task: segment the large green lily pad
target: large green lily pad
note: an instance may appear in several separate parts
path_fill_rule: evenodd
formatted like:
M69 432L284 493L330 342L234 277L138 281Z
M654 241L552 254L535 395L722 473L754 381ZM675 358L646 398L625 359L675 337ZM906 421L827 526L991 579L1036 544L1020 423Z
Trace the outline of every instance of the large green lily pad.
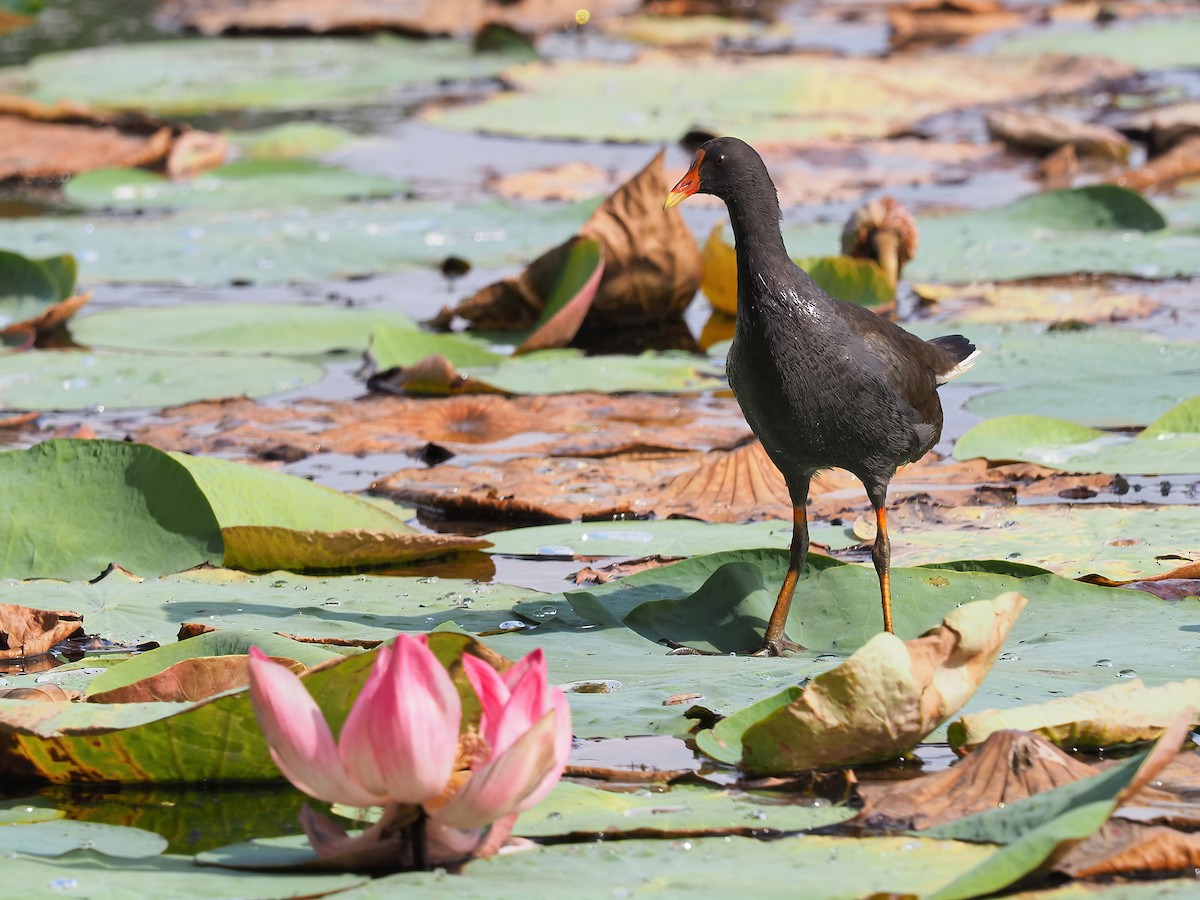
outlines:
M1036 416L1007 416L988 420L970 429L956 444L954 452L958 459L982 457L992 460L1023 460L1059 470L1083 472L1166 475L1200 472L1200 396L1178 405L1156 420L1136 437L1089 428L1059 419Z
M84 351L46 351L0 356L0 407L15 410L62 410L155 408L231 396L263 396L290 390L316 382L325 373L321 365L298 359L235 357L216 355L193 355L182 366L177 356L110 350Z
M441 81L491 79L515 58L504 54L475 54L463 43L446 40L426 41L383 35L369 39L340 38L212 39L119 44L40 56L27 66L0 71L0 89L52 103L65 98L108 109L131 110L180 115L239 109L315 109L395 101L408 93L431 90Z
M1196 48L1200 39L1200 17L1183 17L1161 18L1104 26L1089 24L1067 30L1057 29L1041 33L1028 31L1008 39L999 45L998 54L1024 56L1045 53L1060 53L1101 56L1127 63L1141 70L1155 71L1194 68L1196 63Z
M27 254L74 253L86 268L88 281L152 282L212 285L324 280L437 264L452 254L479 266L522 263L579 229L596 204L592 201L532 208L491 200L472 206L399 199L316 207L302 217L285 208L255 210L184 210L162 218L73 216L0 220L0 244Z
M349 200L391 197L407 191L407 183L350 172L336 167L303 160L247 160L205 171L187 180L175 180L141 169L98 169L75 176L64 186L64 196L72 203L92 209L127 211L158 209L238 209L307 207Z
M76 850L92 850L106 856L129 860L159 856L167 847L167 841L155 833L141 829L93 822L82 822L65 819L59 821L36 823L0 828L0 851L7 853L19 853L42 857L58 857Z
M0 482L5 485L5 511L0 516L0 575L7 578L96 578L112 562L149 577L221 560L223 552L218 523L206 497L186 468L161 452L147 446L108 441L51 440L27 450L0 453Z
M126 308L97 313L72 321L71 332L77 342L96 347L190 353L307 355L365 350L372 330L381 326L415 330L415 323L406 314L387 310L370 310L323 306L252 303L230 303L210 304L191 303L182 305L145 308Z
M838 58L770 57L707 61L704 66L684 66L672 55L648 52L631 61L601 62L591 60L534 62L508 70L504 78L518 88L473 105L431 110L426 116L441 127L534 137L598 141L669 142L696 128L717 134L735 134L751 142L829 137L873 137L896 132L929 115L979 103L992 103L1039 95L1046 90L1049 73L1037 60L1010 61L1004 68L983 66L977 58L934 56L880 60ZM1068 80L1081 87L1095 78L1081 71L1065 80L1060 71L1056 87L1065 91Z
M74 291L77 275L76 259L68 255L36 259L30 259L17 253L0 249L0 330L39 317L52 305L68 298Z
M1200 235L1193 224L1174 230L1164 227L1165 219L1150 203L1134 193L1109 185L1035 194L999 208L943 215L917 217L922 246L904 272L914 280L962 283L978 281L1002 281L1081 272L1121 274L1152 278L1189 277L1200 273ZM792 256L818 255L837 245L838 230L832 225L805 225L784 228L784 237ZM1194 209L1194 197L1185 209Z

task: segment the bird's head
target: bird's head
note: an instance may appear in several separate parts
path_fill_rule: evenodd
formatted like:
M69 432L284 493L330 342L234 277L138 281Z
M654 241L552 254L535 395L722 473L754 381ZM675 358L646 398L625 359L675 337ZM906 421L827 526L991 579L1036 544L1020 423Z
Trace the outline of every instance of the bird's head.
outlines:
M756 151L742 140L732 137L719 137L706 142L696 151L688 171L667 196L663 207L668 210L696 192L713 195L728 202L742 193L752 184L763 182L774 192L764 164Z

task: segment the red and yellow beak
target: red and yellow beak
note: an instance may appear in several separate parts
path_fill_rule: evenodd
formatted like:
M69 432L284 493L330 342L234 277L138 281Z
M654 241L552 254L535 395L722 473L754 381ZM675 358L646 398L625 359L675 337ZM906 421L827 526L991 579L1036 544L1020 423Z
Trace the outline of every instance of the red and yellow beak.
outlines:
M698 170L703 160L705 151L700 149L694 157L687 173L676 185L667 196L664 205L664 210L670 209L698 191L701 187L701 183Z

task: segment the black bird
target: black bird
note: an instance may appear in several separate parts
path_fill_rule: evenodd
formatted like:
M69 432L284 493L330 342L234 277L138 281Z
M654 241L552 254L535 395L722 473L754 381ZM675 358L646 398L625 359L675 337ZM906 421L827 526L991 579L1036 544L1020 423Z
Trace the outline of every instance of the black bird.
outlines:
M846 469L862 480L879 524L871 555L879 578L885 631L892 631L889 573L890 551L885 512L886 490L898 467L920 458L939 441L944 419L936 388L972 367L979 351L961 334L925 341L866 309L830 297L788 256L780 230L781 213L776 189L758 152L738 138L722 137L708 141L696 152L689 170L665 199L668 209L696 192L718 196L727 206L736 240L738 296L735 336L726 361L729 382L748 423L785 479L793 506L793 530L788 571L757 655L781 655L783 651L803 649L784 633L795 583L805 566L809 544L806 507L811 477L822 468Z

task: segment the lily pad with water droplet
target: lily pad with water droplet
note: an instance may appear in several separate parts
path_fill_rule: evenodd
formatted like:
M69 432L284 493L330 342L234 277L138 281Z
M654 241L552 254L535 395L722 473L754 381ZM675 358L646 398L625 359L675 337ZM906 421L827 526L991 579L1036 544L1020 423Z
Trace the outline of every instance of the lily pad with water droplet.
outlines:
M1156 475L1195 474L1200 468L1200 396L1178 405L1163 415L1136 437L1089 428L1062 420L1036 416L1007 416L988 420L972 428L957 442L954 452L958 459L982 457L991 460L1021 460L1065 471Z
M17 410L63 410L155 408L229 396L263 396L295 389L317 381L325 372L320 365L299 359L205 355L190 356L184 367L177 356L109 350L85 351L46 351L0 356L0 407Z

